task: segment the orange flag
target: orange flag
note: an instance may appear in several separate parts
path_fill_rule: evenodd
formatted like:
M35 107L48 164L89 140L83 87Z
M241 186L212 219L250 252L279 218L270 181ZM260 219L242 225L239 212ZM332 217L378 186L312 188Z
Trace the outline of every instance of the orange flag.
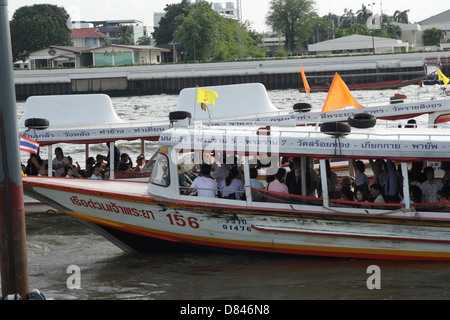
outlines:
M364 108L364 106L360 105L351 94L347 86L340 76L336 73L332 83L327 97L322 110L321 113L340 109L351 106L357 108Z
M303 70L302 65L300 65L301 73L302 78L305 89L307 94L309 95L310 91L310 88Z

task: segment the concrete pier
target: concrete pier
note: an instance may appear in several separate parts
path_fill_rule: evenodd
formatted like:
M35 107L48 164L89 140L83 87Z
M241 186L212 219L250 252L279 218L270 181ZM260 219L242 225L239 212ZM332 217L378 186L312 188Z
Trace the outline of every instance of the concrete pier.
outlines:
M337 71L347 84L353 84L395 80L399 79L406 80L418 77L426 72L426 61L440 61L443 72L448 74L450 70L450 53L444 52L430 52L428 53L418 53L317 58L294 58L279 60L245 61L218 63L203 63L137 66L74 69L32 70L16 70L14 74L17 100L24 100L30 96L35 95L73 94L80 93L105 93L111 96L123 96L161 94L178 94L181 89L188 87L257 82L263 83L268 90L298 88L303 88L300 72L301 63L311 86L329 83Z

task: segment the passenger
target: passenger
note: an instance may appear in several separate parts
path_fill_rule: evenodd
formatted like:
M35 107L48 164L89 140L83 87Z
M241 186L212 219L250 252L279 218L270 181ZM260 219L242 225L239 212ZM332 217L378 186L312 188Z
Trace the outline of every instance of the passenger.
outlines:
M383 196L383 189L377 182L370 187L370 191L372 198L372 202L379 203L384 203L386 202Z
M73 177L80 178L81 178L81 174L79 173L81 170L81 168L78 162L77 161L75 165L74 166L72 157L68 156L69 166L72 168L73 172Z
M376 159L375 163L374 161L370 159L369 162L373 172L374 176L374 184L379 184L383 189L384 187L386 182L388 178L389 173L388 172L385 161L382 159Z
M211 177L217 181L218 185L221 185L222 181L224 181L227 177L230 170L230 166L226 163L228 161L226 160L232 161L231 158L227 158L225 154L219 154L215 160L216 160L214 164L215 170L211 173Z
M96 166L93 168L92 175L91 174L90 179L99 179L99 180L103 179L103 176L101 175L100 166Z
M350 188L349 186L345 186L341 188L341 200L350 201L354 201L354 194Z
M240 200L241 198L241 193L244 189L243 181L239 179L239 173L237 169L236 168L232 168L229 173L228 177L226 179L221 182L220 187L222 197L224 198Z
M69 166L70 167L66 167L65 170L65 177L68 178L74 178L73 172L73 168Z
M258 180L257 181L258 174L258 170L254 167L252 168L250 168L250 184L251 188L262 189L264 189L263 183Z
M364 184L368 186L369 186L369 180L366 174L365 173L365 167L364 163L360 160L353 160L353 165L355 169L355 182L354 180L355 187L357 187Z
M34 175L34 176L38 175L38 167L44 164L44 162L39 156L39 155L32 153L30 153L30 157L28 160L28 162L24 173L28 175Z
M367 185L364 184L356 187L355 188L355 197L356 201L361 202L368 202L370 199L370 192Z
M443 186L449 186L450 184L450 162L444 161L442 162L441 163L441 168L444 172L444 175L441 181L442 181Z
M268 184L266 188L267 190L272 191L284 193L289 193L288 187L284 183L285 178L286 174L286 169L280 167L274 177L274 180L269 183Z
M399 177L396 169L392 161L393 160L389 160L385 162L385 167L387 170L388 174L384 186L383 194L385 197L389 202L393 200L393 201L398 202L397 195L398 197L399 186L402 183L399 183Z
M211 178L211 165L202 164L201 169L201 175L194 180L192 184L188 190L189 195L193 190L197 190L197 196L202 197L208 197L212 198L216 197L218 193L217 186L217 182Z
M89 157L86 161L85 177L87 178L91 176L92 174L92 172L96 162L94 158L93 157Z
M311 181L309 188L307 184L307 196L312 197L317 197L317 190L319 183L319 179L318 175L316 171L313 167L312 159L309 157L306 158L306 163L307 171L309 174Z
M136 166L133 170L137 172L141 172L144 167L146 163L146 160L144 155L143 154L139 154L136 159L137 166L136 164Z
M420 187L422 191L424 197L424 201L425 203L429 203L438 202L437 194L439 190L441 190L443 186L441 181L434 178L434 169L431 167L425 167L424 172L425 176L426 174L427 180L422 183Z
M415 204L422 203L423 201L423 197L422 190L417 186L413 185L411 186L410 187L410 198Z
M56 157L53 160L52 165L54 172L55 177L63 177L65 174L65 169L68 165L69 167L69 162L68 158L64 155L62 150L60 147L56 147L58 148L55 148L55 153Z
M103 155L99 154L97 154L96 158L96 162L94 166L100 168L100 172L103 178L105 177L106 165L105 161L105 157Z
M450 202L450 192L448 187L445 187L439 191L437 195L439 202Z
M327 160L325 161L326 165L326 172L328 188L328 194L329 198L335 198L336 187L337 187L338 182L338 178L336 174L337 173L332 172L329 160Z
M302 195L302 180L301 163L301 158L299 157L295 157L291 163L291 171L287 173L286 177L286 181L285 183L287 186L290 194ZM306 185L307 187L311 185L311 179L308 171L305 176L306 178Z
M423 172L424 165L424 161L423 160L419 161L412 162L411 168L408 173L410 185L417 185L420 187L421 184L427 179L425 174Z
M48 176L48 169L47 171L48 166L47 164L43 164L38 167L38 172L37 176Z
M120 163L118 167L118 170L123 171L129 171L133 168L133 164L131 159L129 155L126 153L122 153L120 157Z
M410 202L411 204L415 204L422 203L422 193L421 188L415 185L411 185L409 189L410 190L409 195L410 193ZM399 194L400 200L401 198L400 204L405 204L405 201L402 194L401 193Z
M117 170L120 162L120 151L118 148L116 144L114 144L114 170ZM105 171L109 171L110 166L111 168L110 161L110 152L111 152L110 148L110 144L108 141L106 144L109 150L109 151L105 159L107 162Z
M353 181L351 177L349 176L343 176L341 180L341 190L345 188L347 188L351 190L353 189Z

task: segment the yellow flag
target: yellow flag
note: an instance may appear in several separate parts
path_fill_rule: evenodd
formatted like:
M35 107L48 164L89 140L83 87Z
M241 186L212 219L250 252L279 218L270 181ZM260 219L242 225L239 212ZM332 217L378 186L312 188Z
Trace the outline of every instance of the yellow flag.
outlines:
M204 104L210 104L215 105L215 100L217 99L218 95L218 93L212 90L210 90L202 88L198 88L197 97L197 102Z
M448 84L450 80L442 73L440 69L438 69L438 79L443 81L445 86L447 87Z
M356 100L351 94L347 86L340 76L336 73L332 83L321 113L341 109L350 106L357 108L365 108L359 104Z
M300 65L301 73L302 78L305 89L307 94L311 93L310 92L310 88L305 75L303 70L302 65Z

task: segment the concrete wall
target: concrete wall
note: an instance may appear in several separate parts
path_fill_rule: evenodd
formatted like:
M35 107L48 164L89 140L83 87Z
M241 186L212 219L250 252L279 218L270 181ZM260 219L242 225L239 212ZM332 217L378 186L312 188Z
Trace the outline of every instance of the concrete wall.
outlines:
M339 57L251 61L246 61L223 63L204 63L119 67L43 70L15 70L15 78L17 99L23 100L31 95L50 94L85 93L103 92L112 96L127 95L162 94L160 93L178 94L181 89L189 87L241 83L256 82L263 83L268 90L275 89L302 88L303 86L300 75L300 64L302 65L308 79L323 78L333 78L335 71L342 75L351 75L344 81L369 81L373 74L377 74L373 81L383 81L384 74L399 72L412 73L420 72L423 68L425 58L434 57L443 57L450 58L450 53L444 52L386 55L374 55Z

